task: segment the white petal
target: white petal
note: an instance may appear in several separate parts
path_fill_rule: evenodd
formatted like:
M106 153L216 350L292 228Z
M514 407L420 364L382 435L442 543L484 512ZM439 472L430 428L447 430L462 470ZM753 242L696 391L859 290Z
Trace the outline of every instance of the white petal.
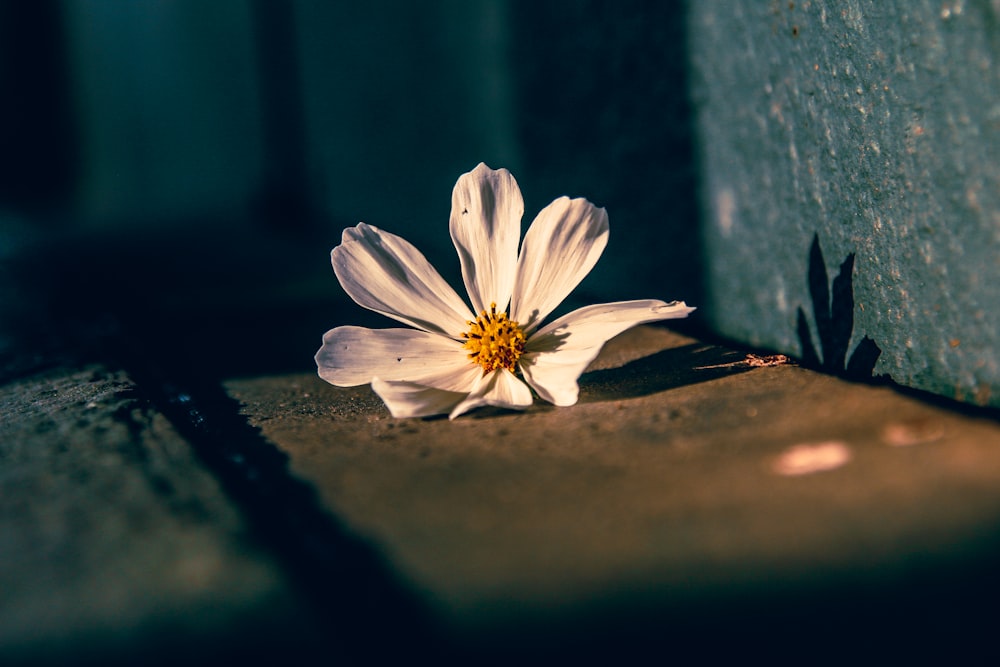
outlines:
M498 310L505 311L513 288L521 220L523 213L523 198L514 177L505 169L493 170L480 163L474 170L461 176L453 189L450 223L451 235L460 259L464 281L476 314L490 307L491 302L496 302Z
M464 392L456 392L443 390L405 381L388 381L373 377L371 384L373 390L382 398L394 418L424 417L448 413L468 395Z
M361 306L424 330L443 334L456 339L467 327L467 322L473 318L464 302L415 247L400 237L361 222L357 227L344 229L342 243L330 252L334 270L344 290Z
M530 333L572 291L594 266L607 244L608 232L608 219L604 208L597 208L585 199L569 199L562 196L541 211L527 232L521 247L511 304L510 319L519 322L526 333Z
M593 305L576 310L556 320L538 331L528 340L525 353L518 362L527 383L545 400L559 406L574 405L577 400L579 390L577 380L608 340L634 325L661 320L685 317L695 309L682 302L667 303L657 300L641 300Z
M529 407L533 400L528 386L514 376L511 372L504 369L499 369L481 378L478 386L474 388L467 398L454 407L449 415L449 419L453 419L475 408L487 405L497 407L513 409L523 409Z
M469 393L482 368L471 362L459 342L440 335L411 329L370 329L353 326L343 326L328 331L323 338L323 344L315 356L319 376L332 384L343 387L367 384L376 376L384 380L409 380L440 389Z

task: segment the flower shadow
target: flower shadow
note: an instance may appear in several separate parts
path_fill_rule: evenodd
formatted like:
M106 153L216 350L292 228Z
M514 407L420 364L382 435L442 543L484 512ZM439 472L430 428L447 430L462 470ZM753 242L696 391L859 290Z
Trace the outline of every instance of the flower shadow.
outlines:
M745 353L728 348L699 342L663 350L632 361L618 367L585 372L579 379L580 393L577 405L636 398L734 375L751 370L756 366L747 363ZM496 407L479 407L462 419L480 420L515 416L524 412ZM544 413L561 409L537 398L527 413ZM423 418L427 420L447 420L446 414Z
M615 368L591 371L580 377L580 404L641 397L680 387L692 385L741 373L751 370L752 366L744 363L744 354L728 348L700 343L693 343L663 350Z

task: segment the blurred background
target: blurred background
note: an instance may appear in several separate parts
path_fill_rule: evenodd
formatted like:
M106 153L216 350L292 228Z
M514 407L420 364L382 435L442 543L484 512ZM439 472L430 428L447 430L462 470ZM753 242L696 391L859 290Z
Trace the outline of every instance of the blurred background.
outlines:
M327 258L343 228L363 220L408 238L461 291L458 263L447 229L451 190L459 175L481 162L512 170L525 196L524 230L541 208L560 195L585 197L609 210L612 240L597 268L567 304L630 298L684 299L697 305L701 294L690 117L685 78L684 12L680 2L460 1L360 3L168 0L121 3L98 0L0 1L0 190L0 252L18 258L6 305L20 301L16 316L34 340L51 317L90 320L103 309L161 333L174 329L215 363L233 355L232 328L252 325L257 343L235 351L256 357L251 368L235 361L224 370L237 373L308 367L323 330L348 322L388 325L353 307L335 314L346 303Z
M561 195L586 197L609 211L612 235L604 257L563 306L631 298L683 299L700 310L680 327L794 355L832 372L845 372L841 358L868 339L864 373L978 405L1000 405L1000 359L997 354L1000 242L1000 118L996 2L850 3L703 3L595 0L329 3L313 0L142 1L44 0L0 4L0 254L0 301L16 332L0 337L0 351L59 333L51 322L117 322L199 357L198 369L241 374L309 368L321 332L340 324L388 325L350 303L335 281L327 256L343 229L364 220L412 241L453 285L461 287L458 261L447 232L451 190L458 176L481 162L513 171L525 197L524 229L542 207ZM825 287L850 260L847 297L831 305ZM808 349L839 340L821 356Z

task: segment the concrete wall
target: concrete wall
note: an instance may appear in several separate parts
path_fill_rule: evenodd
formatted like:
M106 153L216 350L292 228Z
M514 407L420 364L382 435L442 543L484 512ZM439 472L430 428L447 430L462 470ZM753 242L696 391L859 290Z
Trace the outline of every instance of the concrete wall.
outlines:
M1000 2L988 0L798 1L702 0L690 3L689 30L705 215L703 238L707 257L708 316L717 331L742 341L808 356L813 347L820 364L841 372L862 340L862 358L854 363L854 374L886 374L899 383L982 405L1000 406L1000 67Z

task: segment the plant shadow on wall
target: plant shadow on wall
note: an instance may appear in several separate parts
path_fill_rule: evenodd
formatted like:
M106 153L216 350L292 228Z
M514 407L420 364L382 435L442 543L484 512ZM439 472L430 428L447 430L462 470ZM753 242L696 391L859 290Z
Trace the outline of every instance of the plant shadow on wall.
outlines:
M817 352L811 330L803 308L799 306L797 316L797 329L802 349L802 365L853 379L872 379L875 365L882 351L874 341L866 336L859 342L848 360L848 350L854 326L853 271L855 256L853 252L841 263L838 275L834 278L831 289L824 259L817 234L815 234L811 245L807 279L813 307L814 319L822 353L822 358Z

